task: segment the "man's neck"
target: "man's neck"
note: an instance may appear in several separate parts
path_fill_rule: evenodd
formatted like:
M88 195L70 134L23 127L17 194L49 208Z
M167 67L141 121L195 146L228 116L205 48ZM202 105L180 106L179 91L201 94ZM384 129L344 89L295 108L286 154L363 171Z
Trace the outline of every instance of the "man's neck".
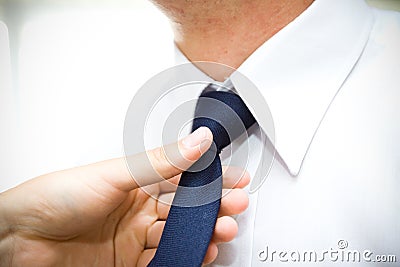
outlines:
M304 11L314 0L270 0L236 1L229 0L211 1L184 0L174 1L161 1L153 0L160 6L170 19L174 30L176 44L190 61L209 61L221 63L236 69L260 46ZM223 79L223 77L215 77L215 75L208 73L218 79ZM221 76L226 76L231 73L226 73Z

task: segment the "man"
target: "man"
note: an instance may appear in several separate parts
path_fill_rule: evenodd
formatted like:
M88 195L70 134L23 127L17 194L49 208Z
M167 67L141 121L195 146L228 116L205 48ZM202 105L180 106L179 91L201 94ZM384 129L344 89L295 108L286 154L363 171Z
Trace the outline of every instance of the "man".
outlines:
M398 255L400 217L396 212L399 202L396 190L398 186L399 160L397 136L399 132L398 91L398 71L399 17L396 13L373 10L362 1L331 0L303 1L217 1L209 2L160 0L155 2L171 18L175 34L178 62L203 60L219 62L236 68L255 83L268 103L275 123L276 141L272 147L262 137L273 135L260 127L250 129L249 144L254 155L250 157L249 171L253 175L259 164L261 143L270 154L278 153L267 179L259 190L250 195L250 206L246 213L235 218L239 225L239 237L229 244L219 246L216 266L285 265L292 263L306 266L315 261L320 265L331 266L335 264L350 265L379 261L377 256ZM229 77L238 94L246 96L246 88L241 88L235 73L228 72L212 77L220 81Z
M249 131L251 152L249 171L253 177L258 165L261 146L266 146L270 154L276 153L276 159L263 186L255 193L250 195L250 208L237 218L239 225L239 236L233 242L219 246L219 255L214 266L250 266L265 265L282 266L291 263L301 266L316 262L321 266L346 265L364 265L368 262L380 262L381 255L392 260L399 257L400 231L400 200L398 196L400 165L398 135L400 131L400 105L399 74L400 16L394 12L375 10L362 1L330 0L304 1L181 1L153 0L170 20L174 31L178 62L209 61L221 63L236 68L256 85L266 99L274 120L276 141L272 149L261 137L274 135L260 125L261 133L255 129ZM228 78L238 93L246 99L246 89L241 85L236 73L231 71L215 75L211 69L198 67L216 80L223 81Z

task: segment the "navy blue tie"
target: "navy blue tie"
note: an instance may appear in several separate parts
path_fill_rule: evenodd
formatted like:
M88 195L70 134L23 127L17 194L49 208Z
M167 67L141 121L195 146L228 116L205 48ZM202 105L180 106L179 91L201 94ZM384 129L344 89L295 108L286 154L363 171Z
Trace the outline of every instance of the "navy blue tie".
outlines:
M197 103L192 128L192 132L203 126L207 127L212 131L214 144L191 168L183 173L168 216L156 254L148 266L153 267L186 267L201 266L211 239L219 211L222 192L222 169L219 154L221 150L246 131L256 121L240 97L232 92L216 91L209 91L214 86L210 84L201 94Z

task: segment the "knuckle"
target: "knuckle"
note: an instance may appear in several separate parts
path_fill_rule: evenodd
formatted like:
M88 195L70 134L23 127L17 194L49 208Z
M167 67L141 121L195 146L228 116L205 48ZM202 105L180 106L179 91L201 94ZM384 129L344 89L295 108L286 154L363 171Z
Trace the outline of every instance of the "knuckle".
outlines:
M180 172L180 169L175 166L171 163L162 147L153 150L151 154L152 156L152 164L155 169L156 172L164 178L170 178L174 176Z

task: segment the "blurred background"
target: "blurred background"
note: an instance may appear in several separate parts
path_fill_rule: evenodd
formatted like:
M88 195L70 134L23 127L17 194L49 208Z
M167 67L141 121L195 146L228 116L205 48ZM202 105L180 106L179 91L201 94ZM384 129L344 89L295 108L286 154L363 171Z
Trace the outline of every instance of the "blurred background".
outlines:
M115 0L111 1L91 0L60 1L52 0L0 0L0 192L37 175L106 159L123 156L122 135L125 113L129 104L137 89L153 75L171 66L174 55L172 34L167 20L150 2L144 1Z
M0 0L0 186L0 192L38 175L123 155L122 142L122 132L126 110L136 90L153 75L171 66L174 55L172 33L166 19L148 0ZM370 5L386 9L400 10L400 0L367 0Z

